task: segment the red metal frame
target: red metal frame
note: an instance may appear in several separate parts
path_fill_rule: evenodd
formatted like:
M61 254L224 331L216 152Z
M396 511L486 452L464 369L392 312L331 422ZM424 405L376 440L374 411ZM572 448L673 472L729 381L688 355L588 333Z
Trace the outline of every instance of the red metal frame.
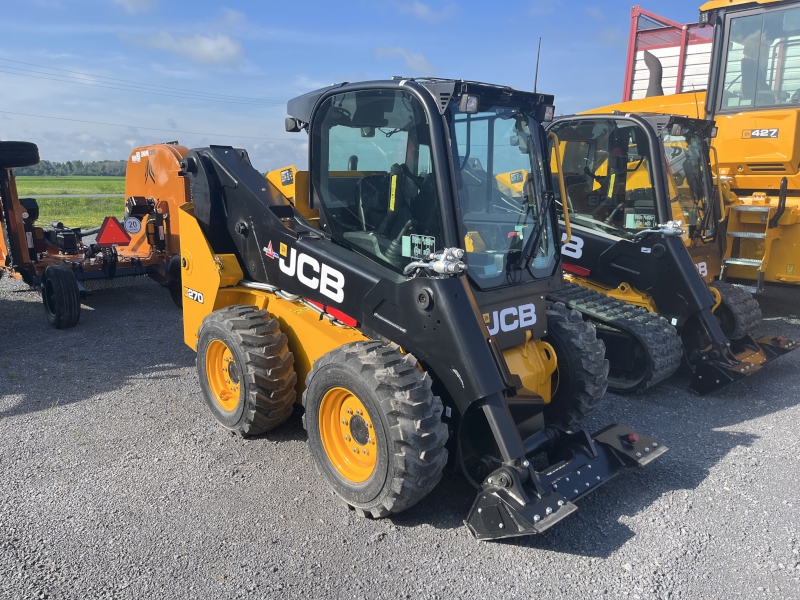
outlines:
M637 46L637 42L639 30L639 21L641 17L645 17L667 29L681 29L680 51L676 87L676 93L680 93L682 88L687 50L690 40L690 25L681 24L646 10L637 5L631 9L631 22L629 37L626 70L623 93L623 101L631 101ZM673 44L667 44L663 47L671 47Z

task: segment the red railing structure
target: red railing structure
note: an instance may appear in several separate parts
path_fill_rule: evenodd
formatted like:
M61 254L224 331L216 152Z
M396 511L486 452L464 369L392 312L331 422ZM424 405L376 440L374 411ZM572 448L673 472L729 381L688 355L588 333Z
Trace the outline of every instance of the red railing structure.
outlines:
M711 44L713 40L713 28L696 24L681 24L647 11L636 5L631 10L631 22L623 97L623 101L645 97L650 77L650 73L643 59L645 50L658 58L663 70L661 84L665 95L669 94L706 89L710 62Z

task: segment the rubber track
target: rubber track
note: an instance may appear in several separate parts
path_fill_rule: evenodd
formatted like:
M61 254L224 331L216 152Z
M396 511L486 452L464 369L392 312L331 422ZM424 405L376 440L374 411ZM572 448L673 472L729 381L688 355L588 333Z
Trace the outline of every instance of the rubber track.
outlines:
M740 338L753 332L762 320L762 313L758 303L751 293L740 287L720 281L715 281L710 285L719 291L724 305L730 310L734 318L735 328L733 332L725 332L729 338Z
M638 392L653 386L672 375L680 365L683 354L681 340L675 328L664 318L639 307L565 280L564 290L549 293L547 297L551 301L564 303L568 308L576 310L582 314L586 320L602 324L626 332L636 339L645 350L648 357L648 368L643 378L636 386L629 388L622 388L610 377L608 388L611 392L624 393Z

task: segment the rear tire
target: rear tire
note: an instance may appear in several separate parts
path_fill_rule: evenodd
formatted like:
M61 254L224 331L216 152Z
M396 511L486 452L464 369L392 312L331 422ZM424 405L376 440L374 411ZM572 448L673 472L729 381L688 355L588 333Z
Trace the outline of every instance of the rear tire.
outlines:
M721 303L713 313L719 324L724 334L731 339L737 339L752 333L762 320L762 313L758 303L749 292L742 288L725 282L715 281L710 285L719 291L721 298Z
M72 271L65 265L60 264L48 266L44 272L41 287L42 299L48 322L56 329L65 329L73 327L79 322L81 311L81 302L80 293L77 281Z
M409 354L402 354L397 345L385 345L378 341L347 344L319 358L306 378L307 388L303 395L305 410L303 422L308 432L310 450L319 471L337 495L360 515L378 518L405 510L426 496L440 480L447 460L447 451L444 447L448 437L448 427L441 421L442 401L431 392L431 378L418 370L416 358Z
M569 309L563 303L548 303L547 311L548 336L543 339L554 348L557 358L557 387L550 402L546 405L544 413L546 424L570 429L579 423L594 410L604 395L608 384L609 362L605 357L605 346L602 340L597 339L595 329L589 323L585 322L578 311Z
M31 166L38 164L40 160L38 148L36 144L30 142L18 141L0 141L0 168L15 168Z
M213 415L222 426L242 436L253 436L267 432L284 423L292 413L296 397L295 387L297 378L294 368L294 358L288 347L288 337L281 332L278 320L270 317L266 310L258 310L252 306L233 305L213 312L206 316L200 329L197 350L197 368L203 396Z

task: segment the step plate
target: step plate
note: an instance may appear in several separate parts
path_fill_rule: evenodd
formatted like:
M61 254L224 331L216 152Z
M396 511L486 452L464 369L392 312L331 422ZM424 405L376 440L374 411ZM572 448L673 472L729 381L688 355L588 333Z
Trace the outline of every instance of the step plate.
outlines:
M754 232L734 231L728 231L727 234L730 237L740 238L759 239L765 239L767 234L763 233Z
M766 213L770 212L771 208L766 206L739 205L731 206L731 210L743 212L757 212Z
M735 258L727 258L729 259L724 259L723 263L726 265L736 265L747 266L760 267L762 264L762 260L757 259Z

